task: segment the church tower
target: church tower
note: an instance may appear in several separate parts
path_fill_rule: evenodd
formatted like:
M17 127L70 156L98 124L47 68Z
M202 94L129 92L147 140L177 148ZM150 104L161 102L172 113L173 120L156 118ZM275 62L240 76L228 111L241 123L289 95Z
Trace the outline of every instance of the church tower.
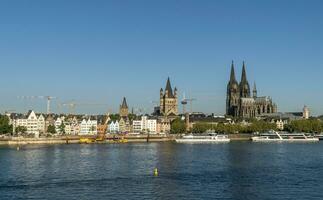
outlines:
M129 111L126 99L124 96L123 100L122 105L120 105L119 113L120 117L128 117Z
M230 79L227 86L227 95L226 110L226 114L232 116L236 117L238 114L238 108L240 95L239 86L235 76L234 63L232 60L231 70Z
M165 89L165 92L161 87L160 94L160 111L161 115L166 116L172 115L174 116L178 115L178 101L177 92L177 88L175 87L174 91L171 86L170 80L168 77Z
M245 62L243 62L243 66L241 79L240 86L240 97L243 98L247 98L251 97L250 90L250 88L247 78L245 66Z
M253 94L253 98L256 99L257 97L257 92L256 83L254 83Z
M310 112L309 108L305 105L303 109L303 118L305 119L309 119L310 117Z

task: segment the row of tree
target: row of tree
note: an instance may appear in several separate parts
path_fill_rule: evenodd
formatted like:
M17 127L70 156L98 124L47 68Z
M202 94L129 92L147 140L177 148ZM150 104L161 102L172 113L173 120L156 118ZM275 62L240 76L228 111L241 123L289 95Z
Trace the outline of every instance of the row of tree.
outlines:
M195 124L194 125L191 131L194 133L203 133L207 131L208 130L212 130L218 133L230 134L241 133L266 132L265 131L271 130L275 130L276 128L276 124L270 123L263 121L254 121L248 125L238 124L233 124L215 123L211 123L199 122Z
M232 134L239 133L250 133L257 132L261 133L270 130L277 130L277 127L275 123L268 122L261 120L253 120L247 125L239 123L235 124L214 123L206 122L196 122L190 132L195 133L204 133L210 130L214 131L218 133ZM289 123L284 126L284 131L293 132L317 133L323 132L323 121L316 119L311 119L307 120L296 120ZM171 133L175 134L186 133L185 122L179 119L175 119L171 124Z
M292 132L297 132L314 133L322 133L323 131L323 121L322 121L318 119L311 119L307 120L296 120L284 126L285 131Z

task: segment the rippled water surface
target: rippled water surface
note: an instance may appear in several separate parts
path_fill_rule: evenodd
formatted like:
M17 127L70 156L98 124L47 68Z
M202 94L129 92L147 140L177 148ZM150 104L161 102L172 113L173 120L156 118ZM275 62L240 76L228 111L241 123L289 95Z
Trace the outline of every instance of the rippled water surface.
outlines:
M228 144L219 144L193 145L166 143L107 145L42 145L24 146L18 151L13 147L0 146L0 199L98 199L249 199L253 200L264 199L323 199L323 143L309 144L255 144L247 142L235 142ZM153 171L156 166L159 170L159 177L153 177Z

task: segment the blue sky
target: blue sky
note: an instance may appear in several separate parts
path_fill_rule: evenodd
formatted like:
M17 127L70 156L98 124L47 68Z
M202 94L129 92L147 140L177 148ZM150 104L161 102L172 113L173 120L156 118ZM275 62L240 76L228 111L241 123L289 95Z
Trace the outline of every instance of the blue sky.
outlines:
M280 111L300 111L305 104L309 106L314 114L323 114L323 77L322 57L323 53L323 2L318 0L306 1L259 1L225 0L219 1L165 0L161 1L141 0L132 1L124 0L109 1L89 0L36 0L30 1L0 0L0 67L1 71L0 88L0 112L12 109L23 112L31 108L44 113L47 105L44 100L25 101L17 99L17 96L50 95L59 97L61 103L73 100L83 103L93 103L108 104L104 106L79 106L76 111L84 113L104 113L108 110L116 112L123 96L127 96L130 107L145 108L149 113L154 105L150 102L158 100L160 88L165 86L167 76L171 78L173 86L178 86L179 92L198 99L194 104L194 111L201 111L209 113L223 114L225 109L225 96L231 61L235 61L238 79L240 79L242 60L246 61L249 83L256 81L259 95L270 95L278 105ZM56 101L52 110L57 111Z

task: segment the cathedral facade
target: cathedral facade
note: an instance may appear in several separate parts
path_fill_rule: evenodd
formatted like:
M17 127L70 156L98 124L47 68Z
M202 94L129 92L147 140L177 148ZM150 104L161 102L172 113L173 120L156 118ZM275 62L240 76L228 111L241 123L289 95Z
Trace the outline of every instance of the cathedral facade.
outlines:
M243 62L242 74L240 83L237 82L235 75L234 63L232 61L230 79L227 88L226 112L227 115L234 117L249 118L253 118L264 114L275 113L277 112L277 105L273 102L271 98L267 96L258 97L257 91L256 84L254 84L252 95L251 94L250 86L246 74L245 63Z

